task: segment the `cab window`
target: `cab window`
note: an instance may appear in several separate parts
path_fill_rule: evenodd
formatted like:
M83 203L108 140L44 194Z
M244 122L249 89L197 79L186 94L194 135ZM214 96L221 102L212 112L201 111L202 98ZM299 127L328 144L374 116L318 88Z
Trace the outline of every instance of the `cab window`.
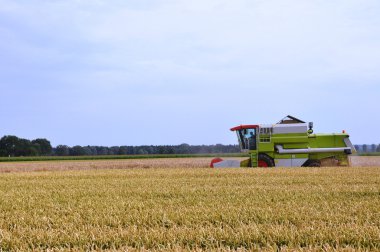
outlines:
M244 150L255 150L257 149L256 142L256 129L244 129L239 131L238 132L238 136L241 147Z

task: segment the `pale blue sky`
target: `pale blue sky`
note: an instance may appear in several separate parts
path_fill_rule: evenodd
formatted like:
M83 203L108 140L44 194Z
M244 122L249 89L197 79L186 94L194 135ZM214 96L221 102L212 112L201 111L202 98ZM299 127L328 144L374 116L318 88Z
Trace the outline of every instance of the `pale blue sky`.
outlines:
M54 144L89 145L198 144L237 143L235 136L228 128L239 124L274 123L289 114L314 123L316 132L341 132L342 128L350 132L353 143L380 143L379 125L380 65L380 1L376 0L191 0L106 0L0 0L0 136L10 134L31 139L44 136Z

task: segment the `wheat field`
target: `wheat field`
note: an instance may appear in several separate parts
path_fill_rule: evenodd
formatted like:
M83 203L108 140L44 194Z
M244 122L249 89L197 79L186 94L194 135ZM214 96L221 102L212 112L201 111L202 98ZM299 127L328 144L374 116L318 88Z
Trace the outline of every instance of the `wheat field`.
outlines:
M240 250L324 251L329 250L380 250L380 167L364 167L360 168L306 168L276 169L244 169L152 168L58 171L0 173L0 247L2 251L23 251L27 250L70 251L107 250L115 251L154 250L159 251L178 250L217 250L221 251Z

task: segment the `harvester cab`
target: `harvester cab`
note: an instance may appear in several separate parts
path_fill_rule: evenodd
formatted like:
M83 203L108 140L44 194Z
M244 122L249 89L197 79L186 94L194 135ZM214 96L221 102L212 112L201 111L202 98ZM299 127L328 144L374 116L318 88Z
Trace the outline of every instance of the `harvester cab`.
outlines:
M240 146L242 151L257 150L257 136L256 132L257 132L258 125L243 125L231 129L231 131L236 131L239 143Z
M345 133L321 134L313 134L313 123L307 123L295 117L288 115L277 123L270 125L241 125L230 129L236 132L239 144L241 148L242 152L246 153L249 158L242 161L236 160L231 160L213 159L210 166L213 167L270 167L279 166L283 167L302 166L349 166L349 160L348 155L356 151L349 139L349 135Z

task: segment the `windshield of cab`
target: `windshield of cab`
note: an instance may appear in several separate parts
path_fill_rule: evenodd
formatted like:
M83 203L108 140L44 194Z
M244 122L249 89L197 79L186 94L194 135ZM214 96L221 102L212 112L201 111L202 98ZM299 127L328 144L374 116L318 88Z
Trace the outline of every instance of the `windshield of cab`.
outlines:
M241 129L243 130L238 130L237 133L240 145L242 150L256 150L256 129Z

